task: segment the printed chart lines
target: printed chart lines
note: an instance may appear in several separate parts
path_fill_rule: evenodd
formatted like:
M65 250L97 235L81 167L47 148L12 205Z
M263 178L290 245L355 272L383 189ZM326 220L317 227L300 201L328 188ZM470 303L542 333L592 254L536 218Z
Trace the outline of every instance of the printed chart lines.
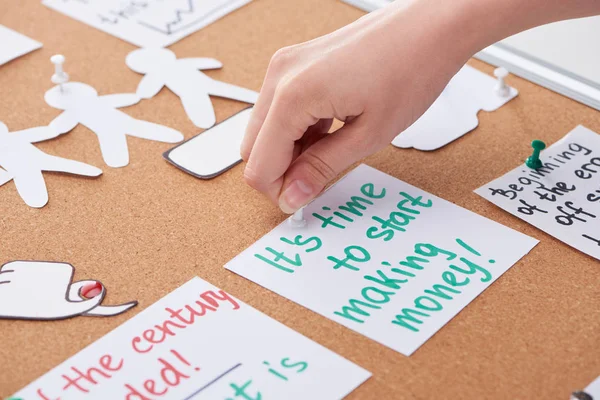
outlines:
M187 0L187 7L178 8L174 10L175 16L172 20L165 22L164 26L160 26L141 20L137 20L137 23L147 28L161 33L168 36L189 28L211 17L212 15L220 13L225 8L230 7L232 1L227 2L210 11L205 13L198 11L195 5L195 0ZM185 22L185 15L192 15L198 12L202 15L186 23Z

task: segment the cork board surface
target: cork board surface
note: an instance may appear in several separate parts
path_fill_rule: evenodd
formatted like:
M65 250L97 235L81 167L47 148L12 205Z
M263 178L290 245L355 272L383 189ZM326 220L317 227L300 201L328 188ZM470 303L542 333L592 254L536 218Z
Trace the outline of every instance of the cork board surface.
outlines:
M580 123L600 133L600 113L514 76L507 81L521 91L519 97L494 113L480 113L480 128L439 151L427 153L389 147L364 161L369 165L477 213L541 240L540 244L408 358L225 270L222 266L285 218L264 198L243 183L241 164L214 180L200 181L169 165L160 155L172 145L129 138L131 165L121 169L104 168L95 135L81 126L63 137L38 145L44 151L101 166L105 175L94 181L59 174L45 174L51 201L41 210L27 208L18 196L12 182L0 188L0 263L23 259L69 262L76 267L75 280L97 278L109 288L105 305L137 299L141 305L123 315L110 318L76 318L59 322L0 321L0 397L8 396L96 340L196 275L218 286L261 311L372 372L373 377L347 398L352 399L526 399L566 399L572 390L583 388L600 373L600 263L492 205L471 191L510 170L527 156L529 144L535 137L552 144ZM0 118L12 131L48 123L59 113L44 103L43 94L51 85L49 56L60 52L68 58L65 68L73 80L92 84L101 94L134 92L140 77L125 66L124 59L134 46L42 6L39 0L1 1L0 23L43 42L45 48L0 67ZM180 57L201 56L218 58L225 68L209 72L212 77L259 90L271 55L280 47L323 35L360 17L363 13L337 0L258 0L170 47ZM187 139L198 133L173 94L165 90L155 98L126 109L132 116L171 126L182 131ZM218 122L246 107L243 103L214 99ZM491 74L492 67L472 59L470 65Z

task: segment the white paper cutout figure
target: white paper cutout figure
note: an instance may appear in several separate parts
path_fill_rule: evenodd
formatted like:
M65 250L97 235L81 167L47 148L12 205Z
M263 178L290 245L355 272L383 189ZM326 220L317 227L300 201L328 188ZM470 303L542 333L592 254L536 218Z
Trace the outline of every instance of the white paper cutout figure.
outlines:
M253 104L258 100L258 93L254 91L223 82L214 80L203 73L199 70L216 69L222 68L222 64L217 60L209 58L191 58L177 59L175 54L170 50L162 48L142 48L129 53L126 59L126 64L134 71L145 75L140 82L137 89L137 93L141 98L148 99L154 97L165 85L180 98L183 106L189 118L197 127L207 129L215 124L216 118L210 97L211 95Z
M479 122L477 115L480 110L493 111L499 108L518 95L518 90L511 88L506 97L500 96L496 93L495 88L497 80L469 66L465 65L451 80L435 102L430 107L416 122L395 138L392 142L394 146L402 148L415 148L419 150L429 151L438 149L461 137L477 127Z
M102 174L101 170L90 165L80 162L47 154L36 147L32 144L57 137L61 132L48 127L37 127L15 132L10 132L5 124L0 121L0 166L5 169L0 171L0 186L13 179L19 194L26 204L31 207L40 208L46 205L48 201L48 194L42 171L52 171L92 177L96 177Z
M91 86L78 82L69 82L62 85L62 89L57 85L45 93L45 100L50 106L65 111L54 120L49 125L59 132L66 132L71 130L80 123L97 134L104 161L111 167L123 167L129 164L129 155L126 136L128 135L140 138L169 143L176 143L183 140L183 135L177 130L157 124L136 119L118 110L118 108L130 106L139 102L140 98L134 94L118 94L99 96L96 90Z
M74 269L72 265L64 263L33 261L14 261L4 264L0 269L0 318L11 319L57 320L73 317L78 315L95 316L112 316L120 314L137 305L137 301L130 302L119 306L100 306L106 294L106 290L102 284L102 292L90 299L85 299L80 294L81 289L87 285L96 283L96 281L83 281L71 283L73 277Z

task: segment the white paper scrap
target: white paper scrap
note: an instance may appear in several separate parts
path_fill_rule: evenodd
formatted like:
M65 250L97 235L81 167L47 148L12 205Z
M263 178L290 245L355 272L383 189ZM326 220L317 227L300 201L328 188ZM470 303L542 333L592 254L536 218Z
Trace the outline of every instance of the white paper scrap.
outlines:
M499 178L476 190L476 193L503 209L533 225L573 247L595 258L600 260L600 135L582 126L578 126L562 139L542 152L540 158L544 166L536 170L529 168L523 164Z
M285 221L227 264L226 268L403 354L410 355L483 291L536 245L536 240L462 208L365 165L360 165L304 209L305 227L297 228Z
M303 399L336 400L346 396L370 377L370 373L247 305L199 278L194 278L150 307L18 392L15 397L34 400L54 399L143 400L154 399L193 400L232 399L276 399L299 400Z
M33 51L42 47L42 43L36 41L4 26L0 24L0 66L14 59Z

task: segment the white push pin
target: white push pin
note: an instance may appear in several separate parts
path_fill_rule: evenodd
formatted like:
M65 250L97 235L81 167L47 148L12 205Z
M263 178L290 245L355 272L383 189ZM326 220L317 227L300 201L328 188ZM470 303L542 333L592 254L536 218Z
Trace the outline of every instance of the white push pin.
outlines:
M69 81L69 75L63 71L63 65L65 61L65 57L62 55L53 55L50 60L54 64L55 68L55 73L52 75L51 80L53 83L59 85L61 93L63 90L63 85Z
M501 97L508 97L510 94L510 87L506 84L505 79L510 73L503 67L499 67L494 70L494 75L497 79L497 83L493 90Z
M300 228L305 227L307 222L305 221L303 214L304 208L305 207L301 208L292 215L289 219L289 224L294 228Z

